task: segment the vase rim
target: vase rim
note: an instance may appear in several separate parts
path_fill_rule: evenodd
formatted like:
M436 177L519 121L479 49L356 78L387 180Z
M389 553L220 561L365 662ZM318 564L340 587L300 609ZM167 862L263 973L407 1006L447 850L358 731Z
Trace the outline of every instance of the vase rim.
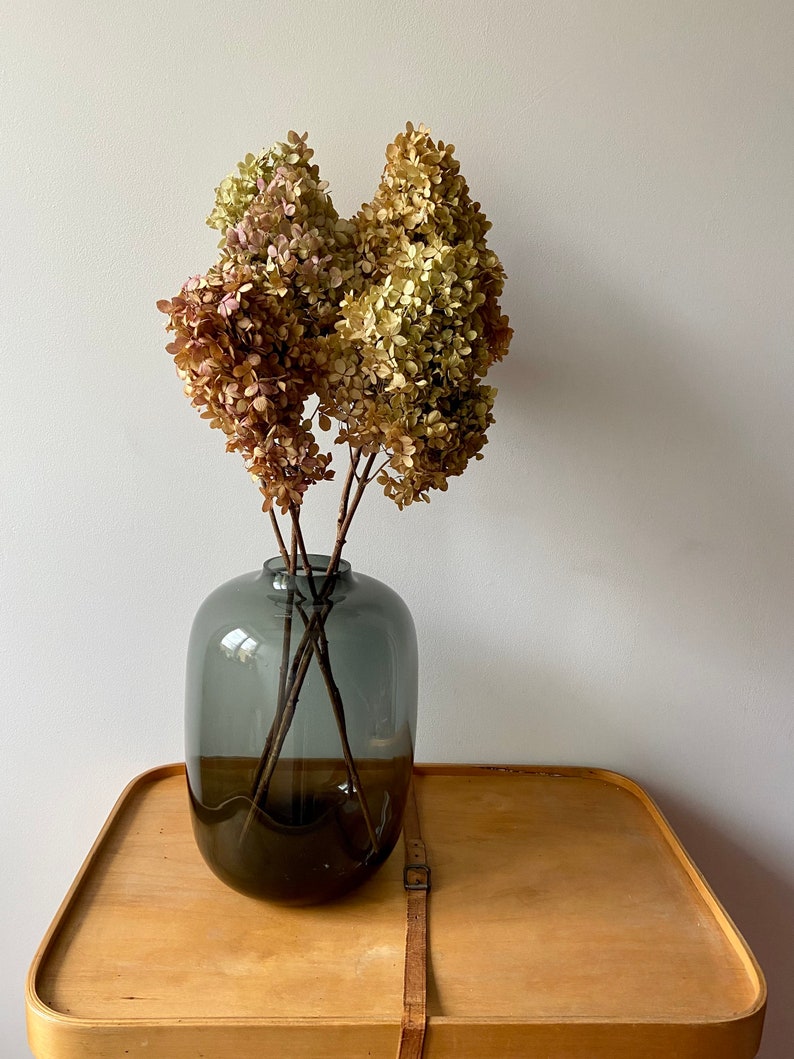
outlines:
M332 556L319 553L306 553L313 577L324 577ZM266 561L263 566L263 571L272 576L284 576L288 574L283 556L277 555ZM346 559L339 559L337 569L337 576L343 576L350 573L351 565ZM307 573L302 562L299 557L295 577L307 578Z

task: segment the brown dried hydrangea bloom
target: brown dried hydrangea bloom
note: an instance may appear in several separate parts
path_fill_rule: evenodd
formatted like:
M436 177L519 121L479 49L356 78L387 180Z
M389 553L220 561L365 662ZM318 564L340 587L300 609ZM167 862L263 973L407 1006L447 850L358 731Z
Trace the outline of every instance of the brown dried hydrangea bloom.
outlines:
M157 304L170 318L169 328L177 334L167 348L174 357L179 376L185 383L184 391L211 426L222 429L227 437L227 450L240 452L265 497L264 510L269 510L275 501L284 512L292 504L300 504L309 484L330 477L330 456L322 454L302 413L305 401L316 388L316 366L304 328L291 302L262 289L249 266L228 266L188 280L177 297Z
M187 394L212 425L226 432L228 450L241 452L265 497L264 508L299 506L310 483L331 477L330 456L321 453L311 429L315 416L324 430L335 420L340 425L337 440L368 456L383 452L385 459L378 478L386 494L401 507L447 486L447 478L461 473L486 442L495 391L482 382L490 365L506 354L512 332L497 303L505 280L501 264L484 243L489 224L471 198L450 145L434 144L426 128L409 126L387 150L387 163L376 197L350 222L338 217L305 140L294 133L258 156L249 155L216 191L216 205L207 222L223 232L220 261L206 276L190 279L175 299L158 303L177 337L169 346ZM304 405L315 394L319 400L312 418L305 419Z

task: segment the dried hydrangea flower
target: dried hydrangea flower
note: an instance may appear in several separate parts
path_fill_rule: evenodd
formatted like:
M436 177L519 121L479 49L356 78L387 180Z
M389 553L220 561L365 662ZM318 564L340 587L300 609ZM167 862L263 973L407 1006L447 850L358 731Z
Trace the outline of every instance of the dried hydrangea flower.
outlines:
M363 206L355 219L357 267L366 278L342 302L335 334L326 340L328 375L322 395L322 409L341 423L340 439L368 452L383 449L390 458L379 479L387 495L402 507L418 499L427 500L430 488L446 489L446 478L461 474L472 457L479 458L492 417L494 390L481 384L490 365L505 356L512 333L498 303L505 275L497 257L484 243L489 225L469 195L450 145L435 145L423 125L416 130L410 124L387 150L387 163L375 200Z
M264 507L299 505L309 484L331 477L329 454L321 454L303 409L311 396L319 398L315 414L323 430L338 422L338 440L368 455L386 454L379 480L387 496L402 507L446 487L448 478L462 473L471 458L479 458L491 423L494 389L482 383L489 366L506 354L512 333L498 303L505 279L501 264L484 240L490 225L470 195L451 146L431 141L428 128L409 125L386 150L387 163L375 197L349 222L338 217L304 136L291 132L286 141L247 158L220 184L208 223L223 232L220 261L207 275L192 278L173 301L159 303L177 337L169 346L189 397L213 426L225 431L228 450L241 452L265 497Z
M227 177L217 190L216 207L207 222L224 230L223 255L231 260L246 263L256 271L263 288L281 296L293 292L307 315L307 326L313 334L321 334L333 325L344 283L353 277L353 229L351 223L340 218L327 192L327 183L320 179L318 167L311 163L313 152L306 143L306 136L290 132L287 143L276 143L256 160L250 156L238 166L239 175Z
M321 453L303 413L304 402L316 388L316 365L300 319L291 300L263 291L250 267L227 264L225 268L213 268L207 275L190 278L178 296L157 306L170 317L168 328L176 333L168 347L187 395L211 426L225 431L227 450L240 452L265 498L265 511L275 503L284 511L292 504L300 504L309 484L330 477L330 456Z

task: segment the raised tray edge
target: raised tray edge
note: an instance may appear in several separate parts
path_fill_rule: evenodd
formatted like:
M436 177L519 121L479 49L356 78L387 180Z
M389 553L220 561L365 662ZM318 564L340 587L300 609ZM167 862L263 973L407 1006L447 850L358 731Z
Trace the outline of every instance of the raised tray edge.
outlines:
M475 775L485 773L506 773L587 779L609 783L624 789L638 799L653 818L666 842L721 927L743 964L756 990L754 1002L745 1010L730 1018L716 1022L710 1018L703 1022L715 1027L744 1023L754 1036L760 1037L767 1000L767 987L763 973L747 943L698 869L654 800L640 784L621 773L598 767L510 764L417 763L413 771L418 775ZM32 1043L49 1041L58 1027L67 1033L104 1025L103 1020L86 1020L63 1014L51 1008L40 997L37 987L38 972L59 935L70 907L80 892L93 861L130 799L145 785L185 773L185 763L172 763L147 770L132 779L120 794L59 907L33 959L26 981L25 996L29 1038ZM473 1027L483 1020L474 1017L470 1020L440 1016L429 1020L439 1028L471 1022ZM187 1020L162 1020L162 1027L184 1025ZM219 1027L240 1022L236 1019L211 1021ZM107 1028L120 1027L122 1023L108 1021ZM339 1025L355 1025L347 1020L339 1020ZM269 1025L279 1020L262 1020ZM512 1020L499 1020L507 1026Z

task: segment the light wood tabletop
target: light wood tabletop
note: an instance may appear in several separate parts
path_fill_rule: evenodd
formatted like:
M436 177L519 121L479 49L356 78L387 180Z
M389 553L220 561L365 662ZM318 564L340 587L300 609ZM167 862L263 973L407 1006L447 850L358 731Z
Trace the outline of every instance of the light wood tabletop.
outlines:
M626 777L596 769L425 765L414 769L419 810L433 875L429 917L430 949L426 1058L666 1059L753 1059L759 1048L766 997L764 978L751 952L647 794ZM211 874L194 846L183 765L155 769L134 780L122 794L35 957L26 986L29 1041L37 1059L264 1059L393 1059L400 1033L405 917L401 845L372 880L341 902L310 908L286 908L255 901L227 888Z

